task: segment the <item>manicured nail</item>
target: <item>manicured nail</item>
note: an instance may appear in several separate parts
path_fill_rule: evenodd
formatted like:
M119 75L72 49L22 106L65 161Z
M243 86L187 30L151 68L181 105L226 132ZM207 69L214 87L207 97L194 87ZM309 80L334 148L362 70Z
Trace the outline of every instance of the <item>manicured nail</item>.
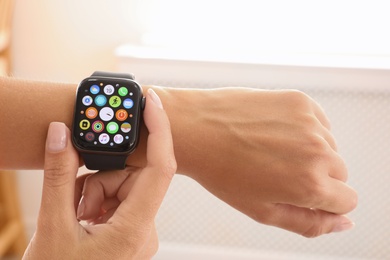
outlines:
M341 232L346 231L352 229L355 225L355 223L350 220L349 219L345 217L340 223L333 228L332 232Z
M83 217L85 209L85 204L84 197L83 195L78 206L77 213L77 219L79 219L79 220Z
M148 90L149 95L152 100L159 108L163 109L163 106L161 100L154 90L150 88Z
M46 147L47 151L52 152L59 152L65 149L67 144L67 134L66 127L64 123L54 122L52 122L49 126L46 143Z

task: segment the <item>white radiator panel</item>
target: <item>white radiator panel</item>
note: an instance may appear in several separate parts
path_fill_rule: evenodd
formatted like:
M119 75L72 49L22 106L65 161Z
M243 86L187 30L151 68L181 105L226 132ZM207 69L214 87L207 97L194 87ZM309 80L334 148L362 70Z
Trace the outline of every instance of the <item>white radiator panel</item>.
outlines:
M259 224L217 199L194 181L186 177L176 175L157 218L159 237L162 243L212 246L271 252L278 252L282 255L292 255L303 254L316 255L320 259L390 259L390 206L388 202L390 195L390 72L383 70L368 70L333 68L320 68L255 65L257 64L211 63L144 58L120 54L118 58L118 71L132 71L140 83L176 87L197 87L202 88L234 86L268 88L274 89L287 88L299 89L307 93L322 105L332 123L332 131L338 143L340 153L345 160L349 169L349 184L359 192L359 206L349 215L356 223L355 229L347 232L328 235L313 239L308 239L280 229ZM279 259L294 259L288 257Z

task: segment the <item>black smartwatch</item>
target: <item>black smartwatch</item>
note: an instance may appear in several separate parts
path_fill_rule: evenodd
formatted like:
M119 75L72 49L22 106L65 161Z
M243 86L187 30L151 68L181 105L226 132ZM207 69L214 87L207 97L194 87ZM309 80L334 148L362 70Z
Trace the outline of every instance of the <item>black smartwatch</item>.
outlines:
M101 170L124 169L128 155L133 152L138 144L142 112L145 104L141 86L134 79L133 74L104 72L96 71L89 77L83 80L79 85L77 89L76 100L72 132L72 141L75 147L80 153L87 168L91 170Z

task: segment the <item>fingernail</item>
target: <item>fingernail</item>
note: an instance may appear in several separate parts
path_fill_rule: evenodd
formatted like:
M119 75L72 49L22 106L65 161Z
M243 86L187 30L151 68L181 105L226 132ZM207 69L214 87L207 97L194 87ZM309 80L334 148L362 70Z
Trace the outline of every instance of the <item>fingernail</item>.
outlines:
M85 204L84 197L83 195L78 206L77 213L77 219L81 219L83 217L85 209Z
M154 90L150 88L148 90L149 95L152 100L159 108L163 109L163 106L161 100Z
M46 143L46 147L47 151L52 152L59 152L65 149L67 144L67 135L66 128L65 124L57 122L52 122L49 126Z
M349 219L345 217L340 223L333 228L332 232L341 232L346 231L352 229L355 225L355 223L350 220Z

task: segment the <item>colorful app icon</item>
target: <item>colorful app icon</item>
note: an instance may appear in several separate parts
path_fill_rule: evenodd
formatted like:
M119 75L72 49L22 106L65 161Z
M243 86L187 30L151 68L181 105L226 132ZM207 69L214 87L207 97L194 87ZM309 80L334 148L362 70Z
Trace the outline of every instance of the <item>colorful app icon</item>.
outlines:
M103 132L100 136L99 134L99 142L102 144L107 144L110 140L110 138L108 134L104 133Z
M107 102L107 98L103 95L99 95L97 96L96 96L95 100L95 104L98 106L104 106Z
M85 140L89 142L90 142L94 141L95 137L94 133L90 132L89 132L85 134Z
M92 130L97 133L99 133L103 131L104 129L104 123L101 121L96 121L92 123Z
M114 117L114 113L113 109L112 109L109 107L105 107L101 109L99 113L100 118L104 121L109 121Z
M90 88L90 92L93 94L98 94L100 90L100 87L99 86L95 84L96 85L92 85Z
M129 109L133 107L134 103L132 99L128 98L123 101L123 106L127 109Z
M128 93L128 89L125 87L121 87L120 89L119 87L118 94L121 96L126 96Z
M121 98L117 96L112 96L109 100L109 102L110 106L115 108L120 106L121 104Z
M94 107L90 107L86 110L86 114L85 112L87 118L92 119L93 119L97 116L98 112L96 108Z
M88 106L92 104L93 100L91 96L84 96L82 99L82 103L86 106Z
M87 130L90 126L90 122L87 120L81 120L79 125L82 130Z
M128 116L128 115L127 111L123 109L119 109L115 114L115 115L117 119L117 120L122 121L126 120Z
M121 127L121 131L125 133L129 133L131 130L131 124L127 122L123 122L125 123L122 123Z
M112 122L108 123L108 124L106 129L108 133L113 134L117 133L119 129L119 127L117 123L115 122Z
M111 95L113 94L115 90L113 86L111 85L106 85L104 88L104 93L107 95Z
M117 144L121 144L122 143L124 139L122 135L120 134L118 134L114 136L114 142Z

